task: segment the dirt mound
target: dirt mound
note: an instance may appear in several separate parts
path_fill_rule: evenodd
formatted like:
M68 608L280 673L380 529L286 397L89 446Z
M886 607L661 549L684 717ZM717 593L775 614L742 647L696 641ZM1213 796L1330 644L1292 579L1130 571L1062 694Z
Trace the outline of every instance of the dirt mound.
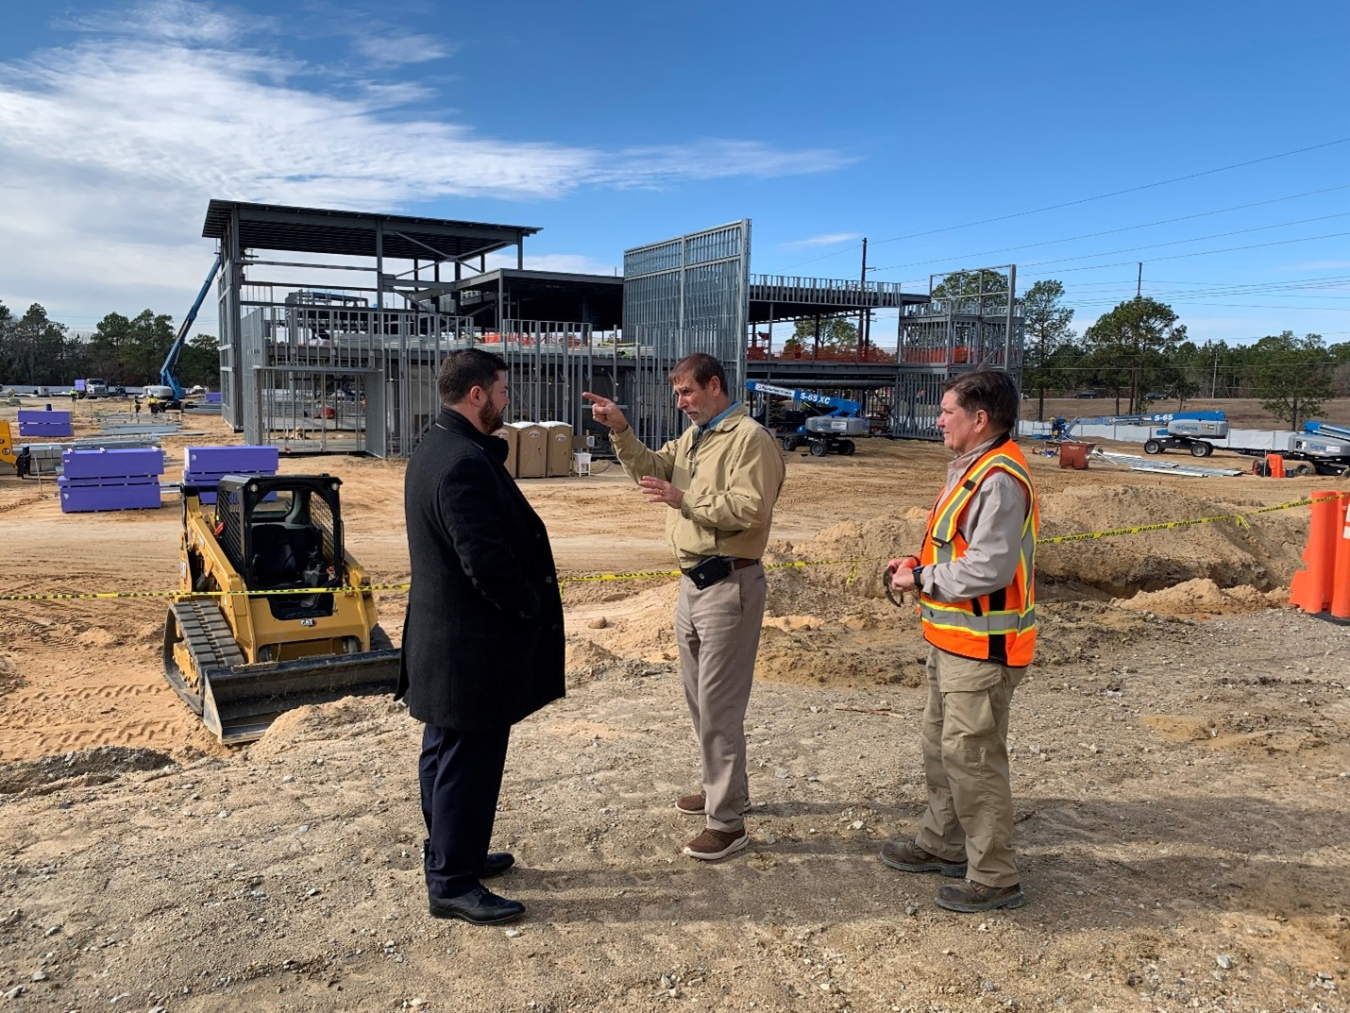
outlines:
M926 527L927 511L914 506L897 517L878 516L865 520L848 520L837 523L810 540L772 542L769 547L770 562L805 561L812 564L789 572L803 574L818 586L833 588L845 586L861 598L884 598L881 574L884 563L891 558L918 553ZM776 588L771 586L770 608L781 613L786 610L774 598Z
M78 779L87 785L104 783L129 772L161 769L175 763L169 755L155 750L112 746L106 746L28 761L18 762L0 767L0 794L15 794L33 789L40 789Z
M18 672L17 668L7 656L0 655L0 693L7 693L22 686L26 681Z
M279 716L263 736L249 750L249 759L269 759L289 750L299 743L310 741L323 741L360 734L362 730L383 721L391 710L405 711L404 705L384 695L346 697L331 703L298 707Z
M1175 586L1152 592L1142 592L1128 599L1117 599L1112 603L1121 608L1203 619L1218 615L1238 614L1285 606L1288 600L1288 592L1284 588L1266 591L1247 585L1222 589L1212 580L1203 578L1184 582Z
M1058 544L1044 544L1038 552L1037 573L1042 580L1076 582L1126 599L1139 591L1154 591L1205 578L1224 588L1248 585L1264 591L1286 584L1298 566L1307 528L1306 510L1261 514L1242 524L1228 520ZM1049 492L1041 497L1041 538L1227 515L1252 509L1254 504L1201 496L1154 484L1110 487L1088 486Z
M565 677L569 686L574 686L601 677L605 671L620 660L618 655L604 647L584 637L569 637L566 645L565 656Z
M106 629L99 628L84 631L76 637L76 641L81 647L96 648L104 648L113 646L119 642L119 638L116 633Z

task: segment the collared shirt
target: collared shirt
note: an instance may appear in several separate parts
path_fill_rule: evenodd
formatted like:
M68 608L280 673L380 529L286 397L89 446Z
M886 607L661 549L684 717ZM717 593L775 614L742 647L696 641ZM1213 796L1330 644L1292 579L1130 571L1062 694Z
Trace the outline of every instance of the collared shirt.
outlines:
M693 432L690 453L696 450L705 433L714 429L721 421L729 416L734 410L740 406L740 400L734 402L726 409L711 420L704 426L691 426Z
M965 554L955 561L927 566L923 572L923 590L929 597L942 602L966 601L1007 587L1013 582L1020 559L1022 531L1029 507L1025 489L1019 481L1004 472L996 470L986 476L972 496L957 526L968 544ZM987 452L998 437L994 437L953 460L948 466L947 481L939 498L944 498L961 480L972 464Z

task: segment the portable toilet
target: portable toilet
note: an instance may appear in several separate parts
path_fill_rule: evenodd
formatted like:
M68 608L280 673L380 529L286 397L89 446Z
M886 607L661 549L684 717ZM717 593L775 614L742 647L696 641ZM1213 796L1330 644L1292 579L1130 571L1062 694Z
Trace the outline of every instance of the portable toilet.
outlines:
M517 474L519 431L513 424L507 424L496 431L494 435L504 440L508 448L508 454L504 465L508 473L514 478Z
M542 478L547 476L547 448L546 431L540 424L529 422L516 422L508 424L517 430L516 478Z
M544 431L547 447L547 456L546 469L547 477L569 477L573 463L573 430L570 424L559 421L548 421L540 424Z

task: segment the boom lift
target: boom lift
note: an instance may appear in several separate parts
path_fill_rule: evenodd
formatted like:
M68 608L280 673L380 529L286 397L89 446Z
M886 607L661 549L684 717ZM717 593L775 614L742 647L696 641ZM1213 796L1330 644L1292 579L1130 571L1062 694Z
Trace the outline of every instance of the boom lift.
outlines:
M340 480L331 476L235 476L220 479L215 506L203 506L198 488L184 486L179 591L167 612L162 659L167 681L223 744L243 743L260 737L276 717L292 708L357 694L392 692L397 682L400 654L378 624L376 607L365 571L345 549L339 497Z
M778 433L785 451L792 451L804 446L808 447L811 456L820 457L833 452L847 457L855 452L856 447L852 437L868 435L869 422L862 414L862 403L804 390L786 388L759 381L747 381L746 388L753 393L789 400L795 405L804 404L821 410L820 414L808 416L802 423L789 431Z
M1295 433L1289 437L1287 450L1278 452L1284 457L1286 474L1297 477L1307 476L1315 474L1342 477L1350 475L1350 428L1314 421L1305 422L1303 433ZM1254 471L1260 475L1266 474L1266 461L1259 460L1254 463ZM1241 453L1263 457L1270 452L1235 448Z
M174 409L180 409L185 392L176 375L177 362L200 309L215 277L221 266L222 258L218 253L203 285L180 327L160 369L160 387L168 390L147 387L146 393L158 396L165 395L168 402L164 407Z
M1183 418L1174 417L1154 432L1144 445L1145 454L1156 455L1171 449L1186 449L1193 456L1203 458L1212 454L1214 447L1207 439L1222 439L1228 437L1229 427L1227 420Z

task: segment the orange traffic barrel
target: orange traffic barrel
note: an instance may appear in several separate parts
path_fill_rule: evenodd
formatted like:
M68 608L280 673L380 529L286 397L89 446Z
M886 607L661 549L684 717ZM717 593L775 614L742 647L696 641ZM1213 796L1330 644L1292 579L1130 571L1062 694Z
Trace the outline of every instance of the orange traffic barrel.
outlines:
M1343 499L1334 491L1322 490L1311 493L1309 538L1302 558L1307 567L1294 574L1291 584L1290 603L1307 612L1315 614L1325 611L1331 600L1335 545L1336 524L1339 512L1343 516Z

